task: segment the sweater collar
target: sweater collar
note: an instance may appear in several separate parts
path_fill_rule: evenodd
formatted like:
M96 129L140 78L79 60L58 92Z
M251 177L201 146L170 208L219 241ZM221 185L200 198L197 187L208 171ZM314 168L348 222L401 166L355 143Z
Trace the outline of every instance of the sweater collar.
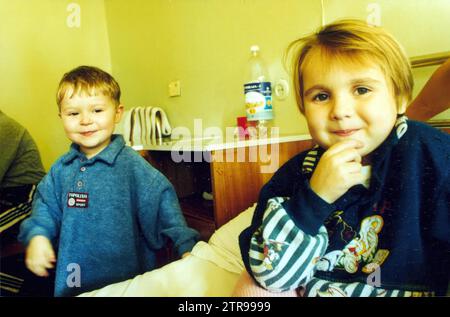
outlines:
M98 154L91 158L87 159L84 153L80 151L78 144L72 143L69 152L65 156L62 161L63 164L67 164L71 163L74 159L78 158L84 161L88 161L92 163L98 161L102 161L110 165L112 165L120 152L123 148L125 146L125 142L122 135L115 135L117 134L111 136L111 141L109 145Z
M379 192L379 191L387 175L390 159L392 152L399 141L406 132L408 128L407 120L408 120L406 116L403 115L398 117L393 129L388 137L372 154L371 160L372 162L372 178L370 182L370 187L371 191Z
M386 158L389 157L392 150L406 132L408 127L407 123L408 119L405 115L400 115L397 119L393 129L384 142L376 149L372 153L371 161L373 162L372 169L372 175L379 180L377 181L381 183L382 178L380 174L380 170L386 161ZM310 177L314 171L319 161L325 150L317 145L308 151L302 163L301 170L302 174L311 174L307 176Z
M359 195L358 202L360 204L365 204L372 206L374 202L378 202L382 193L382 188L389 169L389 164L393 149L398 143L402 136L406 133L408 127L406 116L399 116L393 129L386 139L376 150L372 152L372 157L371 176L369 180L369 188L365 189L362 184L353 187L336 201L337 205L340 202L347 200L348 196ZM306 175L308 179L311 177L319 161L325 150L316 145L315 147L308 152L305 157L302 164L301 172ZM362 189L365 194L361 196Z

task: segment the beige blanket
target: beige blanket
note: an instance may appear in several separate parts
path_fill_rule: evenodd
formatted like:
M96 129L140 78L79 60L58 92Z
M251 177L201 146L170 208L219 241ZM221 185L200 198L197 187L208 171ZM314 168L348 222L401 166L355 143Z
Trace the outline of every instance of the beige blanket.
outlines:
M216 231L211 238L208 243L201 241L197 243L189 256L185 258L171 263L161 268L146 273L126 281L110 285L98 290L82 294L79 296L156 296L163 297L167 296L174 297L205 297L209 296L222 297L230 296L241 273L244 269L239 250L238 239L239 233L250 224L254 205Z

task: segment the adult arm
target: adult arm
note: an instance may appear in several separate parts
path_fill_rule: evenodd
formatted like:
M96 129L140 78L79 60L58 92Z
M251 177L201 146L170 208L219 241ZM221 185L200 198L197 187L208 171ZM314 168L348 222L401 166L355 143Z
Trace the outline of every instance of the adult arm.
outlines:
M407 116L414 120L425 121L446 110L450 107L450 58L435 71L417 96L411 103L406 112Z

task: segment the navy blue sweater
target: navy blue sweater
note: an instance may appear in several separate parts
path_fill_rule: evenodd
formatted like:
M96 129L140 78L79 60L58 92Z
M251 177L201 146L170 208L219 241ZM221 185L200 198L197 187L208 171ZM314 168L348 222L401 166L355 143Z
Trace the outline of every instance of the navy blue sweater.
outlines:
M168 239L172 240L176 251L180 255L191 250L198 239L198 234L195 230L188 228L182 214L174 188L164 176L130 148L126 146L122 136L116 134L107 148L97 155L89 159L75 145L53 165L50 171L39 184L34 200L31 217L22 223L19 238L26 246L35 235L43 235L53 242L53 246L58 246L55 288L55 296L70 296L96 289L115 282L119 282L153 269L156 263L155 251L165 246Z
M371 262L380 264L379 287L385 290L400 290L444 294L448 284L450 267L450 192L449 187L450 136L422 123L403 120L403 124L396 127L382 145L372 153L372 175L368 189L360 185L354 186L333 204L328 204L313 192L309 186L309 180L324 150L320 148L298 154L279 169L268 183L262 188L251 226L243 231L240 236L241 253L247 270L259 284L276 292L304 286L314 278L337 283L367 283L368 274L374 270ZM373 247L373 250L360 250L362 246ZM349 263L345 255L349 256L355 260Z

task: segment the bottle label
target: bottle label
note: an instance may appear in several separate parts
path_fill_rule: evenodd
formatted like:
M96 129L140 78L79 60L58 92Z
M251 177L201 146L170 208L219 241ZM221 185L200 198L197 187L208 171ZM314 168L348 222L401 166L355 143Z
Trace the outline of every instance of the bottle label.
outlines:
M272 97L271 82L257 82L255 83L249 83L244 85L245 99L247 120L251 121L260 120L268 120L273 119L272 102Z

